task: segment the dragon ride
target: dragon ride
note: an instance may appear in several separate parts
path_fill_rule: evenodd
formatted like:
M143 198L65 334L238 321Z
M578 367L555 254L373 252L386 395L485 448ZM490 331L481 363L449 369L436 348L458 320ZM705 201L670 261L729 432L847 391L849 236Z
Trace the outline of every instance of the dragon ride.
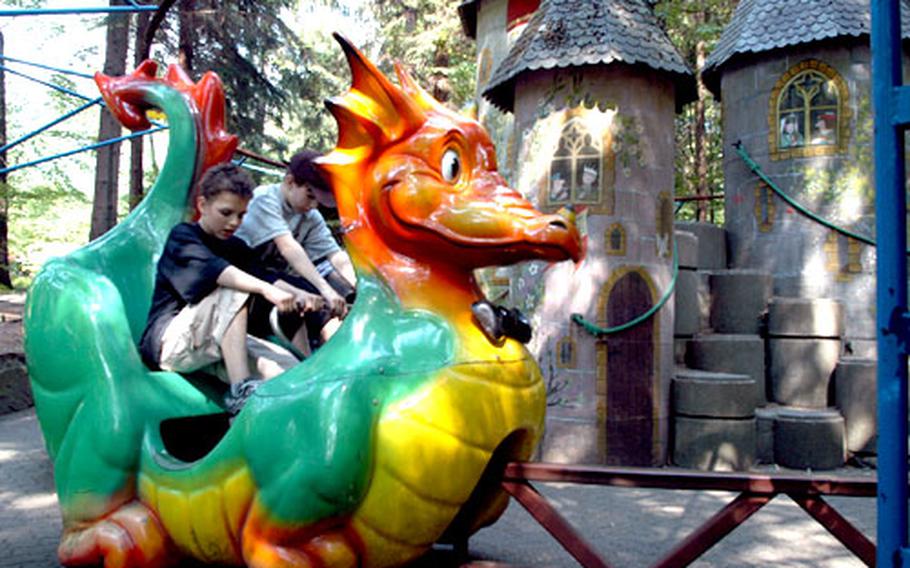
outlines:
M326 103L340 127L337 147L321 161L335 192L345 242L358 274L358 300L337 335L311 357L261 387L231 424L226 418L217 385L209 378L148 371L135 346L149 307L155 264L170 228L185 218L194 183L207 166L230 159L238 140L224 131L224 100L219 78L209 73L195 85L177 66L156 79L156 65L148 60L129 76L95 77L109 107L129 129L147 128L146 111L154 107L166 113L170 129L169 149L161 173L142 204L109 233L72 254L48 262L32 284L26 310L26 351L38 415L52 461L64 528L58 558L67 566L104 563L105 568L167 566L189 557L207 563L269 567L401 565L419 556L443 536L467 535L498 518L509 500L496 483L485 483L506 460L528 459L542 431L546 393L536 362L515 336L527 335L519 316L486 302L471 273L475 268L533 259L556 261L581 257L579 234L569 220L537 211L497 174L493 144L479 123L445 109L398 67L398 87L347 41L337 35L352 71L350 91Z

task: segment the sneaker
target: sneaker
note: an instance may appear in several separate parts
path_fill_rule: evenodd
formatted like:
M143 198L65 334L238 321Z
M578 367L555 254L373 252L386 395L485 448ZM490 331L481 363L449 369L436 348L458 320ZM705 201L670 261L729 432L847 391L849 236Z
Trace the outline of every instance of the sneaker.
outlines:
M225 393L224 402L228 413L232 416L236 416L244 406L247 400L255 391L264 380L258 379L248 378L239 383L231 384L229 391Z

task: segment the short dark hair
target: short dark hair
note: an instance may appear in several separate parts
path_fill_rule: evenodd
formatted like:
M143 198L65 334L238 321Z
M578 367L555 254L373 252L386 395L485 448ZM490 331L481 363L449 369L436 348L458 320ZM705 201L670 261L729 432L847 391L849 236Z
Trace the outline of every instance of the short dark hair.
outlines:
M210 199L223 192L228 192L248 200L253 196L254 183L249 173L239 166L230 162L216 165L207 170L200 180L198 187L199 195L206 199Z
M313 186L318 190L320 190L331 193L331 188L314 161L321 156L318 152L310 150L301 150L294 154L288 164L287 171L293 178L296 185L300 186L306 184Z

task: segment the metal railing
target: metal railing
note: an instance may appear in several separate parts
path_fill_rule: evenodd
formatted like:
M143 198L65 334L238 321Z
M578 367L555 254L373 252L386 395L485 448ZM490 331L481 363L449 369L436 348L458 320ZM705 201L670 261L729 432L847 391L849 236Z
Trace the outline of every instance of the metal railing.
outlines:
M547 499L536 490L531 482L553 482L635 488L663 489L689 491L727 491L737 494L730 502L652 565L653 568L673 568L687 566L706 552L778 495L787 495L867 566L875 566L876 545L825 500L824 496L871 497L876 496L876 480L872 478L856 478L832 475L721 473L666 469L568 465L544 463L508 463L502 478L502 487L585 568L608 568L612 565L582 537L574 529ZM481 564L489 568L497 564L486 561Z

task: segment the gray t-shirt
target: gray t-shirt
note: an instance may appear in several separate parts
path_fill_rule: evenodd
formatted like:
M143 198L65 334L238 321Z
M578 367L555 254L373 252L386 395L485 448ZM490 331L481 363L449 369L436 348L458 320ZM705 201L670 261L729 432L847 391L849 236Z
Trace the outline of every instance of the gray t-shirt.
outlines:
M251 247L256 248L283 234L291 234L300 243L311 260L315 261L332 254L340 249L320 212L314 209L302 214L296 212L286 203L281 192L280 183L257 187L241 225L235 234Z

